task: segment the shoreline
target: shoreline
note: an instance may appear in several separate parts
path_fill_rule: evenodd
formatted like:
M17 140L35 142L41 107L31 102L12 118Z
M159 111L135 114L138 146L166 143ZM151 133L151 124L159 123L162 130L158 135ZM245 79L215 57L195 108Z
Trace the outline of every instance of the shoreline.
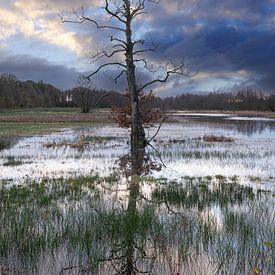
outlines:
M275 118L275 112L265 111L236 111L218 110L172 110L169 112L178 113L182 113L184 117L184 114L220 114L236 116L253 117L273 118Z
M115 122L112 117L111 109L96 109L89 113L85 114L81 113L79 109L65 109L67 108L62 109L50 108L46 110L42 110L35 108L31 109L18 109L0 110L0 123L18 122L22 123L26 122L31 123L88 123L92 122L103 123L113 123ZM275 119L275 112L257 111L238 111L216 110L169 110L162 112L167 114L167 118L166 122L173 122L177 117L182 116L192 116L193 114L199 116L207 116L207 115L215 117L216 114L218 116L216 117L231 116L254 117Z

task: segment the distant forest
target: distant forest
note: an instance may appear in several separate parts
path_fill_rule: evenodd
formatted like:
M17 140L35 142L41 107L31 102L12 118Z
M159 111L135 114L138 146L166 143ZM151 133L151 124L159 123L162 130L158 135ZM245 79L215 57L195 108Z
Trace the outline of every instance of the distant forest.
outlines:
M95 107L107 108L114 107L121 107L128 104L128 100L127 96L115 91L103 91L79 86L67 91L61 91L52 85L43 82L23 81L18 80L17 77L11 74L2 74L0 77L0 109L11 108L49 107L80 107L83 112L88 112ZM238 110L275 111L275 95L265 95L247 88L236 93L229 93L215 92L203 95L189 94L185 94L174 97L160 98L155 96L152 107L164 110L174 109L177 110Z

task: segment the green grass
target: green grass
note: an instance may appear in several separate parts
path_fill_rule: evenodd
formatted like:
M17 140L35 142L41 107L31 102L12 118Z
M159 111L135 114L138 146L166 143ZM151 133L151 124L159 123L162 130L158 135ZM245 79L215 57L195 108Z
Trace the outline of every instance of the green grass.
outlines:
M91 126L91 122L69 122L55 123L51 123L19 122L0 122L0 137L3 136L20 136L36 134L48 133L66 128L79 127Z
M20 136L44 133L48 133L54 131L64 128L81 127L85 127L89 126L96 121L102 123L108 121L108 115L111 111L108 109L98 109L92 110L91 114L82 114L80 108L24 108L20 109L4 109L0 110L0 137L11 136Z
M0 116L11 115L32 115L37 114L41 115L43 114L47 115L49 114L53 115L55 114L60 115L65 114L63 115L76 114L80 114L81 112L81 108L75 107L56 107L52 108L44 107L37 107L35 108L29 108L9 109L0 109ZM110 109L106 108L97 108L93 110L91 110L91 113L101 113L101 114L110 112Z
M7 115L23 115L44 114L74 114L79 113L81 112L80 108L73 108L61 107L49 108L43 107L39 107L37 108L29 108L9 109L4 109L0 110L0 116Z

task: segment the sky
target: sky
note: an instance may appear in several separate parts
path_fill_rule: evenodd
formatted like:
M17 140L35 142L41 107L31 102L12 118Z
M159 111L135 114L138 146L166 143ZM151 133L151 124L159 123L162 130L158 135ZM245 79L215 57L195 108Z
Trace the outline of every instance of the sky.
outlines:
M150 87L160 97L179 95L183 93L204 93L216 91L236 91L241 89L252 88L265 93L275 93L275 0L160 0L158 4L146 3L146 13L137 17L133 24L133 31L134 39L144 39L144 48L156 47L156 51L146 53L148 64L154 68L162 68L168 63L183 60L189 75L196 74L192 77L172 76L168 82ZM13 73L20 79L37 81L42 80L64 90L77 85L77 79L82 75L88 75L97 69L105 60L96 61L93 57L102 49L111 52L113 44L110 40L110 35L124 39L119 32L98 30L93 23L87 22L82 24L62 23L60 17L67 19L75 19L72 9L84 14L101 22L121 27L119 23L107 16L102 8L105 1L101 0L84 0L80 1L70 0L0 0L0 73ZM124 91L127 86L124 74L115 84L114 79L120 72L119 67L109 67L94 76L91 80L96 88L101 89ZM157 78L163 78L164 71L160 70L154 73L148 73L140 63L136 69L138 86ZM121 61L122 56L118 54L111 58L112 62Z

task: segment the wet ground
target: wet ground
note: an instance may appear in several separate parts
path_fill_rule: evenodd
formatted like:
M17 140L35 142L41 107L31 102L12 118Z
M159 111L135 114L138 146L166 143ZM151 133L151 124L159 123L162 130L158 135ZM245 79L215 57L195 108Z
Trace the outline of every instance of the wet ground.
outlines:
M221 175L225 176L256 177L266 179L275 177L275 121L257 120L249 120L214 117L212 113L212 117L197 117L181 118L181 123L164 124L156 138L152 143L155 149L149 147L148 150L153 157L158 158L165 164L159 173L154 172L154 176L162 176L162 172L171 179L183 176L210 176ZM60 133L29 137L20 139L11 147L1 151L0 160L1 173L0 179L9 179L20 182L26 178L38 180L45 177L55 178L88 175L92 172L105 176L112 174L114 169L118 169L115 165L118 158L129 151L129 131L118 128L114 125L108 125L102 126L98 125L90 128L70 130L66 129ZM202 138L213 135L232 138L232 142L207 142ZM148 137L153 136L157 128L150 128L147 132Z
M112 125L100 125L82 129L67 129L58 133L22 138L9 143L6 148L0 151L0 228L0 270L15 274L119 274L246 274L258 271L264 274L274 274L275 212L275 120L269 119L192 114L178 117L179 123L164 124L156 138L146 149L144 156L144 171L138 179L129 175L129 132ZM157 127L147 130L148 138L154 135Z

